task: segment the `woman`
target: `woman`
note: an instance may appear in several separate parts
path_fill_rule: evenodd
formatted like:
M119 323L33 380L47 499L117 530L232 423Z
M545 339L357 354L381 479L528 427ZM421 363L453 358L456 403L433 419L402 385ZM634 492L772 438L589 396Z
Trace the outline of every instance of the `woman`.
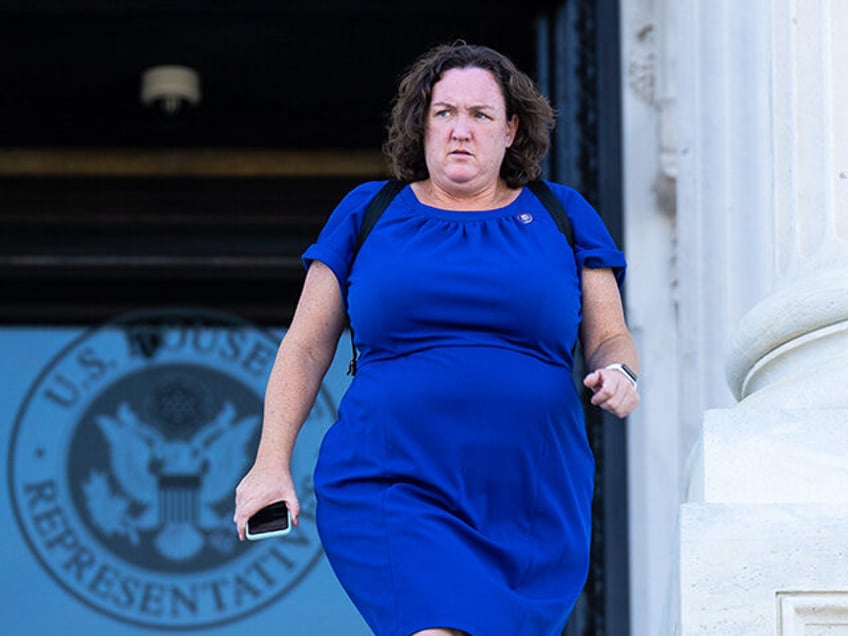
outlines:
M385 149L397 177L409 183L388 207L351 263L363 210L382 184L376 181L358 186L338 205L317 240L303 255L308 268L302 295L269 379L262 437L255 464L237 488L235 522L243 539L245 520L264 504L284 499L296 518L300 507L288 468L295 439L330 364L349 312L360 355L358 371L323 442L315 474L318 527L329 562L358 609L378 636L535 636L560 634L587 575L594 462L587 441L579 396L572 379L572 350L579 333L589 374L582 381L593 392L592 403L624 418L636 405L637 353L624 321L618 286L626 263L594 210L571 188L549 184L566 209L575 233L573 249L526 183L538 177L555 115L528 77L493 49L461 43L436 47L418 59L399 86Z

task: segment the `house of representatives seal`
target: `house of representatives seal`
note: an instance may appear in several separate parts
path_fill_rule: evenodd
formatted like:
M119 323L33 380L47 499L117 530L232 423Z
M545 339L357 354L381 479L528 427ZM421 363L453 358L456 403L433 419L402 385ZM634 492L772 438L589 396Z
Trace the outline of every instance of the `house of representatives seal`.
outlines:
M322 435L335 419L335 408L326 390L322 389L298 440L291 466L302 502L301 525L285 539L239 544L232 521L234 488L252 461L260 433L265 384L275 357L278 340L266 331L229 315L195 310L165 309L125 316L88 331L64 348L43 370L26 395L14 424L7 465L10 494L20 530L39 562L64 589L89 606L120 621L166 630L201 628L236 620L277 600L298 585L322 556L314 520L312 473Z

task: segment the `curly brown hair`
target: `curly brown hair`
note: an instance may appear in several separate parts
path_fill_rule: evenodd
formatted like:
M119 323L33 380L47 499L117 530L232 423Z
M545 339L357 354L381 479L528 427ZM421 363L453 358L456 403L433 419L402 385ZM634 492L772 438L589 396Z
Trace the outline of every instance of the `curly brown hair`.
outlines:
M397 94L393 102L386 141L383 148L395 177L404 181L417 181L430 177L425 161L424 142L427 111L430 105L433 87L448 70L458 68L478 68L490 71L500 86L506 104L507 118L518 115L519 125L513 144L508 148L499 173L510 188L520 187L540 176L541 162L548 150L556 113L547 100L539 91L530 77L518 69L508 57L488 47L458 41L451 44L438 45L421 55L410 67L400 81Z

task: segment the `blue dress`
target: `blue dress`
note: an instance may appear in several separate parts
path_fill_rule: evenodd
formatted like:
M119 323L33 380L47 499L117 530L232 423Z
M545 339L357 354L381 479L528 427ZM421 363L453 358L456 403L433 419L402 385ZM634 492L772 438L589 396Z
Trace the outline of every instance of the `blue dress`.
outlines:
M574 189L549 183L565 207L575 231L574 251L545 208L527 188L507 207L479 212L446 211L421 204L407 185L388 207L351 265L350 260L364 208L384 182L368 182L352 190L334 211L317 239L304 254L305 263L320 259L334 271L344 295L360 354L357 373L340 404L338 420L325 435L315 473L318 529L331 566L354 604L377 636L407 636L424 628L449 627L477 636L559 636L587 577L594 465L572 371L572 352L581 316L580 279L582 268L613 267L620 282L626 264L596 212Z

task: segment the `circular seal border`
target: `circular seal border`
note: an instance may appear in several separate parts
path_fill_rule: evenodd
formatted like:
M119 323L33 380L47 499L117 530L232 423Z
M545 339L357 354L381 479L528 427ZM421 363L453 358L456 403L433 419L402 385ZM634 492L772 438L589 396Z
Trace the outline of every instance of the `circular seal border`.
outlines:
M200 621L194 624L165 624L135 619L97 604L75 589L54 572L54 568L45 558L40 548L35 544L20 510L15 473L16 459L21 423L32 403L38 390L42 388L50 375L68 355L98 332L110 327L123 327L144 319L182 318L208 321L210 325L248 328L267 337L276 349L278 342L268 331L236 315L221 311L204 308L177 306L166 306L159 308L130 312L119 315L112 319L86 329L52 356L50 360L32 382L24 397L16 414L10 439L7 460L7 480L10 502L17 525L29 549L44 570L63 590L82 603L100 614L127 624L161 631L188 632L231 624L265 609L286 595L299 585L321 559L324 553L319 541L315 554L304 563L303 567L273 594L242 611L220 619ZM322 383L318 395L329 409L331 418L335 420L337 412L328 391Z

